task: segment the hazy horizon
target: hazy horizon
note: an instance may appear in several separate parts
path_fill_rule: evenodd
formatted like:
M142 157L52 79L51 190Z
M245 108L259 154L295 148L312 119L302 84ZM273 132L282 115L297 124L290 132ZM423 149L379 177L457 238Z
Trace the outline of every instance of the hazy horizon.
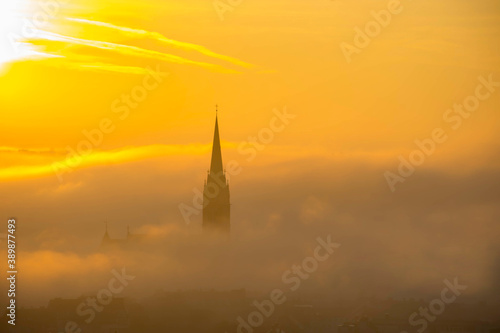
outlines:
M497 1L432 0L396 1L245 1L223 12L214 8L213 1L74 1L43 7L43 0L16 0L0 7L6 13L0 42L0 217L16 217L19 307L46 306L49 300L92 294L106 286L114 270L125 269L136 277L122 295L141 299L160 290L229 290L242 288L259 295L283 286L282 274L314 253L318 238L329 237L341 246L304 281L298 293L353 300L361 297L396 298L433 298L440 294L445 279L457 279L468 287L460 301L499 301L500 289L500 148L500 55L498 47L500 7ZM202 238L202 216L200 208L188 218L181 212L202 192L210 162L217 104L223 162L228 174L231 198L231 243L219 245ZM122 252L99 251L106 225L111 238L125 238L128 232L145 235L144 246ZM24 21L32 22L37 12L48 16L35 33L28 33ZM378 20L379 33L364 29ZM379 13L393 11L389 20Z

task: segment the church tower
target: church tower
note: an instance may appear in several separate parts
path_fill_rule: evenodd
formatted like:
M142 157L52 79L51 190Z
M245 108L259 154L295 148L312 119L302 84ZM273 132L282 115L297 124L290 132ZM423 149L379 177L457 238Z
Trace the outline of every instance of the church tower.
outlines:
M230 201L229 186L223 166L218 125L217 112L216 117L212 152L210 168L204 185L203 198L203 221L202 225L204 234L220 234L229 237L230 231Z

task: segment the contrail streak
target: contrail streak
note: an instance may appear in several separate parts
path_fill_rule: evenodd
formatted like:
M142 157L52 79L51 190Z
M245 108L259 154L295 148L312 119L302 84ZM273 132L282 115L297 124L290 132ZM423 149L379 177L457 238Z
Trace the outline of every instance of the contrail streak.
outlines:
M238 73L238 72L218 65L190 60L177 56L151 50L144 49L139 47L113 43L109 42L98 41L71 37L49 32L42 32L42 36L48 40L61 41L69 43L113 51L126 55L132 56L149 58L172 63L193 65L221 72L232 73Z
M65 57L60 58L52 59L44 61L49 65L50 65L72 69L81 70L87 70L101 72L111 72L128 74L143 75L149 74L149 71L145 68L133 66L129 66L115 65L107 63L99 62L76 62L69 59Z
M151 32L146 30L129 28L108 23L97 21L75 18L65 18L68 20L81 23L104 27L120 31L131 36L141 36L153 39L173 47L179 48L185 50L189 50L196 51L207 56L222 60L247 68L254 67L250 64L242 61L238 59L216 53L202 46L190 43L177 41L167 38L161 34L156 32Z

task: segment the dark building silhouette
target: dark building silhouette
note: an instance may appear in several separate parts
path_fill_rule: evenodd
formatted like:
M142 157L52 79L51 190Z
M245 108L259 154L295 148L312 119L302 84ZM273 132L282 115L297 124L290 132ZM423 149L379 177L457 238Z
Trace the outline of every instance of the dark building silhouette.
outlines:
M220 142L217 113L216 118L213 142L213 145L210 168L204 185L203 198L203 220L202 225L204 234L216 234L229 236L230 232L230 199L229 186L223 166Z
M104 251L113 250L117 250L132 249L141 244L145 237L144 235L131 233L129 227L127 227L127 233L126 238L110 238L108 231L106 223L105 231L99 250Z

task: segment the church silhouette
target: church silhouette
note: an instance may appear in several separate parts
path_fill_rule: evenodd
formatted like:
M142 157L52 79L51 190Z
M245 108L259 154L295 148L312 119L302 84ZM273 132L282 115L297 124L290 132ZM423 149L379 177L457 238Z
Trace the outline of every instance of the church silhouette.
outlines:
M218 122L218 111L216 106L216 114L210 168L207 172L207 177L204 182L203 197L202 229L204 235L214 235L229 238L231 226L230 219L230 197L229 184L223 164ZM105 232L102 239L100 249L103 250L128 248L144 240L145 235L137 234L132 234L127 226L127 234L126 238L110 238L106 224Z
M211 160L210 169L207 173L207 178L204 184L203 199L203 220L202 225L204 234L220 234L229 237L230 231L230 197L229 186L225 171L223 167L221 148L218 124L218 116L216 111L216 116Z

